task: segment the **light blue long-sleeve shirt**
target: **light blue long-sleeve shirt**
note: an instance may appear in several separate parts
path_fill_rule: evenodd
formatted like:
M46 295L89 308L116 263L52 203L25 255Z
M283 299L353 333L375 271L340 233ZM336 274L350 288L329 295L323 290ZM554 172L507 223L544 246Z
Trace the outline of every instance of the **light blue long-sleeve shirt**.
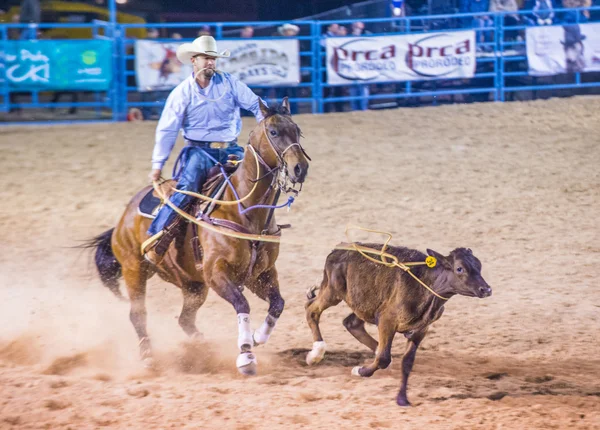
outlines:
M155 145L152 158L152 169L162 169L174 146L179 132L182 128L185 138L197 141L222 142L228 142L236 140L241 131L242 125L239 108L243 108L252 112L259 123L263 118L259 105L259 97L245 84L229 74L220 72L214 74L208 86L203 89L199 86L192 76L180 83L169 95L157 126L155 137Z

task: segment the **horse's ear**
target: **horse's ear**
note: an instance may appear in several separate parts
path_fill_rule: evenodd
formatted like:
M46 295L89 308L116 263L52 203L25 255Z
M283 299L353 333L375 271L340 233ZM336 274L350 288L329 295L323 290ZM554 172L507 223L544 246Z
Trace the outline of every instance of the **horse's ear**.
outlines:
M284 109L286 110L288 115L291 115L291 110L288 97L286 95L283 99L281 104Z
M259 96L259 107L264 118L265 117L268 115L268 108L262 99Z

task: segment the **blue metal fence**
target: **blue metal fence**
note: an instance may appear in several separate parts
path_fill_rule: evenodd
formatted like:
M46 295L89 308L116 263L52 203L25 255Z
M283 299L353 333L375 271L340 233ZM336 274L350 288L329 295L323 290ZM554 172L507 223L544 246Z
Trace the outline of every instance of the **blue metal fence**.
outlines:
M519 94L523 97L535 97L535 92L565 90L565 95L600 91L600 73L576 73L539 78L528 75L524 34L528 24L534 25L530 18L531 11L518 11L519 20L506 20L515 12L416 16L362 20L370 31L365 37L460 31L474 29L476 33L477 49L475 77L468 79L447 79L366 84L334 85L327 83L326 69L325 32L329 24L351 25L356 20L334 21L295 21L301 30L295 38L299 40L301 81L297 86L272 88L268 85L252 86L255 91L268 100L289 95L295 112L320 113L335 110L364 109L441 102L445 97L450 101L505 101ZM56 92L42 91L25 92L9 88L4 61L0 62L0 77L4 78L0 90L0 111L31 110L39 113L56 108L80 109L84 111L77 119L123 121L131 107L137 107L158 114L167 95L149 97L139 92L135 81L134 58L134 39L127 36L128 30L142 27L159 29L164 33L177 30L184 35L183 40L176 40L165 34L158 41L177 42L193 40L198 29L208 26L217 39L234 39L240 37L239 30L247 25L256 29L254 39L273 39L272 31L284 22L188 23L134 24L111 24L100 20L87 24L42 24L38 25L0 24L0 49L5 53L8 40L19 38L35 38L38 32L53 28L90 28L94 39L111 40L113 48L113 81L108 91L93 91L78 94L83 101L58 102ZM557 18L570 23L578 23L589 20L582 13L583 9L559 9L554 11ZM492 18L493 25L473 28L473 20L487 15ZM600 15L600 7L587 8L594 22ZM18 117L3 114L4 121L19 121ZM40 119L63 120L64 116L46 116Z

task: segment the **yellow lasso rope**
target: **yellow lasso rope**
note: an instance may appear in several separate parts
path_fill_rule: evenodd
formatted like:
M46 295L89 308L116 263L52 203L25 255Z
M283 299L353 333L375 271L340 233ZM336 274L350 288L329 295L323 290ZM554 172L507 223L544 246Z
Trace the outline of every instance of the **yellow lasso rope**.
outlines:
M253 186L249 193L244 197L238 200L228 201L230 200L220 200L216 199L194 192L176 189L175 187L171 187L174 191L179 193L198 198L202 200L217 204L224 206L229 206L236 205L245 201L251 196L257 187L260 176L260 171L259 160L255 150L251 144L247 144L247 148L249 147L253 153L256 163L257 176ZM236 160L231 161L234 164L238 164L241 162Z
M215 226L201 220L195 218L179 208L168 199L161 190L157 181L153 181L153 187L157 194L165 204L172 208L175 212L190 222L194 223L200 227L226 236L244 240L257 241L275 243L280 243L280 236L272 235L252 234L237 232L231 230L224 227ZM146 247L162 236L162 231L145 241L141 246L141 253L144 254Z
M406 272L435 296L443 300L448 300L448 299L436 293L432 288L427 285L411 272L410 266L426 265L432 269L437 263L435 257L431 256L427 257L426 261L422 262L399 262L397 256L384 252L392 238L391 234L383 231L368 229L356 226L347 226L345 234L350 246L338 245L334 249L353 251L359 252L365 258L377 264L381 264L387 267L398 267ZM384 243L381 250L378 250L358 245L350 239L348 234L349 230L358 230L380 234L388 236L387 240ZM380 256L379 260L368 255L368 254Z

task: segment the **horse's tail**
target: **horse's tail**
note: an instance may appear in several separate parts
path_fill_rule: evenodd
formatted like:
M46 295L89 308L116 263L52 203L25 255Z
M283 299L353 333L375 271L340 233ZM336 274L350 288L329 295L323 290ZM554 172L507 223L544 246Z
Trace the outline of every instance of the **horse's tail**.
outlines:
M95 248L95 262L102 282L118 298L124 300L124 298L119 288L119 280L122 275L122 269L120 264L117 260L112 251L111 240L114 228L109 230L91 239L83 244L81 248Z

